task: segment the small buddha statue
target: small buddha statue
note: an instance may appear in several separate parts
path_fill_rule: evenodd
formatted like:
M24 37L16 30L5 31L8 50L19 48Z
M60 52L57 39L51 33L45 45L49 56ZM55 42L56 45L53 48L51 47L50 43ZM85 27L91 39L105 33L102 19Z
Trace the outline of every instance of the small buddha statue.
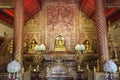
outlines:
M81 66L79 65L77 67L79 72L81 70Z
M72 69L69 65L68 67L68 71L71 72L72 70Z
M39 71L40 67L38 64L36 70Z
M92 50L92 48L90 44L89 40L85 40L87 41L84 41L85 46L85 50L88 52L91 52Z
M96 67L94 65L93 70L95 73L96 71Z
M47 73L51 72L50 71L51 65L48 65L46 71L47 69Z
M30 45L30 49L34 50L35 47L37 43L35 40L36 39L32 39L32 41Z
M29 71L33 70L32 69L32 65L30 63L29 67Z
M64 38L60 35L57 37L56 37L55 41L55 45L54 50L57 51L65 51L66 50L65 46L65 42Z
M8 44L8 49L9 53L13 53L13 39L11 39L9 45Z
M89 70L89 65L87 63L86 69Z
M100 64L99 66L100 63L98 59L97 62L97 68L96 69L99 73L100 69Z

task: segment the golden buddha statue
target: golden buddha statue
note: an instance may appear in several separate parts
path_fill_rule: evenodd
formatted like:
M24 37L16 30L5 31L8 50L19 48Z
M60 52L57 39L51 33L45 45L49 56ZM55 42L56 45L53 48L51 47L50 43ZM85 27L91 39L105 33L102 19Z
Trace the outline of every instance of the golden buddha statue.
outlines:
M85 50L88 52L92 52L92 50L93 52L92 47L89 40L85 40L84 42L85 46Z
M80 64L77 66L79 72L81 69L81 68Z
M30 49L34 50L35 47L37 43L35 40L36 39L32 39L32 41L30 45Z
M38 43L34 40L36 39L32 39L32 40L29 46L28 52L30 53L34 53L36 51L34 49L37 44Z
M51 65L50 64L46 67L47 69L46 68L48 74L50 71Z
M65 41L64 37L63 37L60 35L56 37L55 42L54 50L57 51L65 51L66 49L65 45Z
M29 67L29 71L33 70L32 69L32 65L30 63Z
M8 48L9 53L13 53L13 39L11 39L9 43Z

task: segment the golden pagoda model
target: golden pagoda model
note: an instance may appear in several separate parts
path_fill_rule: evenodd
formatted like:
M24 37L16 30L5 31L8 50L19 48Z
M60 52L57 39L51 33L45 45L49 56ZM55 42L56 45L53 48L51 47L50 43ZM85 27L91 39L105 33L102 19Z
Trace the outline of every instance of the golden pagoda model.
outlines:
M60 35L56 37L55 42L54 51L66 51L65 42L65 40L63 36Z

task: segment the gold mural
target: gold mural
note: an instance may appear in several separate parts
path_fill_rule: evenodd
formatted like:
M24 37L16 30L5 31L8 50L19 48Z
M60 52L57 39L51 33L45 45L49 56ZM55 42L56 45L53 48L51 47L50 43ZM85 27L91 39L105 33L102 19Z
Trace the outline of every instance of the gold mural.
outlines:
M111 25L109 22L108 25L109 23L108 28L109 26L108 31L108 43L109 51L110 59L118 61L119 60L120 62L120 53L119 55L120 49L120 24L119 20L117 21Z
M87 39L89 42L90 46L92 50L96 50L97 46L97 40L96 27L94 24L94 21L93 21L85 14L81 11L80 12L79 20L80 22L80 26L79 24L80 28L80 38L79 36L80 43L84 43Z
M48 3L46 5L46 27L45 31L46 29L46 45L49 46L49 50L54 50L54 45L53 45L55 41L55 38L59 35L63 35L61 36L65 37L66 41L67 50L73 50L74 48L76 38L75 33L76 35L75 30L75 11L76 7L75 4L66 4L62 2L58 2L56 3L52 3L54 4ZM53 44L48 44L51 43Z

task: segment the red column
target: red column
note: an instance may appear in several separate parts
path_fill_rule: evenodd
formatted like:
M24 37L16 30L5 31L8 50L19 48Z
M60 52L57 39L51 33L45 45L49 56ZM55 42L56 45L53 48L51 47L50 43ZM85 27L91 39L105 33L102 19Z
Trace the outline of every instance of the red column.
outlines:
M14 36L13 40L14 40L13 44L14 58L14 59L18 60L18 61L22 66L22 61L23 47L23 39L24 25L24 0L14 0L15 2L15 12L14 25Z
M106 22L105 9L104 5L103 0L95 0L95 1L96 15L95 13L96 17L96 25L97 29L98 41L98 52L100 56L99 58L100 60L100 68L102 72L103 70L103 65L109 58L108 48L107 37L107 31Z

